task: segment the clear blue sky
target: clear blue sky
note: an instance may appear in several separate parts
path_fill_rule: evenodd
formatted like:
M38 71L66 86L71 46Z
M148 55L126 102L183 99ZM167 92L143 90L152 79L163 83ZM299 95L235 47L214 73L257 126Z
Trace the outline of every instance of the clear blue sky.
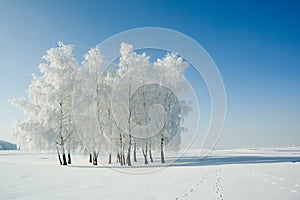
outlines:
M0 65L1 69L0 78L0 138L13 141L11 125L14 121L22 116L22 112L8 104L8 99L26 95L26 90L31 80L30 74L37 71L38 64L42 62L41 58L49 48L56 46L58 40L76 45L75 52L80 62L84 53L108 37L119 32L129 29L147 26L155 26L173 29L181 32L191 37L200 43L208 52L214 60L222 74L227 94L228 104L227 120L218 147L271 146L279 146L300 145L300 1L295 0L279 1L183 1L129 1L67 1L30 1L0 0Z

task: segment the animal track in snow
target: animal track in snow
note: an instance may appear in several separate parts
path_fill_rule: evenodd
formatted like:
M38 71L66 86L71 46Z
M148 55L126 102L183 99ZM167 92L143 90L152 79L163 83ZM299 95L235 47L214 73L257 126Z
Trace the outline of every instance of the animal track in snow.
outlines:
M288 181L280 177L275 176L273 175L261 174L256 172L252 172L251 175L261 178L263 181L268 182L273 185L277 187L278 189L282 190L286 188L286 190L292 193L299 193L299 183L298 183L294 181Z
M224 196L221 192L220 188L221 182L221 176L219 174L218 170L216 170L216 182L214 186L215 192L217 196L217 200L224 200Z
M184 199L188 197L192 192L196 192L199 187L204 183L205 183L205 181L212 172L216 170L211 170L213 171L210 171L205 175L192 187L186 192L175 198L177 200ZM220 180L221 176L219 179L217 177L217 181L216 183L218 183L218 193L217 200L224 200L222 194L219 194L219 188ZM214 188L216 187L216 185L215 183Z

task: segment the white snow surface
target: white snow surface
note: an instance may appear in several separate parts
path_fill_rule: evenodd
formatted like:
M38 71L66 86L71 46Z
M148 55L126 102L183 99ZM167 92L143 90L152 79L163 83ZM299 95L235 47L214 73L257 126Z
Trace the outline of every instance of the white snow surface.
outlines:
M239 200L257 199L272 200L300 200L300 148L293 148L214 150L207 158L198 160L198 151L190 151L171 164L173 157L167 155L167 164L161 165L158 157L155 162L145 166L141 156L138 163L134 163L132 167L122 167L117 164L108 165L100 163L99 166L91 166L88 162L88 156L78 155L73 156L73 164L68 166L59 166L55 153L36 153L20 151L0 151L0 199L26 199L30 200L53 199L129 199L159 199L163 200L172 199ZM107 156L99 159L106 162Z

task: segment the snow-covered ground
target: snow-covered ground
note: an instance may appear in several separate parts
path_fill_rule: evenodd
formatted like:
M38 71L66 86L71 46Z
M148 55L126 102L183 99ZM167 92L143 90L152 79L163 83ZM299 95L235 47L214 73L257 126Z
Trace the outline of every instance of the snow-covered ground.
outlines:
M236 200L257 199L300 200L300 148L275 148L273 149L250 149L220 150L212 152L209 157L199 160L196 151L189 152L169 166L163 167L158 163L152 163L145 167L141 162L132 167L122 167L114 163L111 168L106 165L101 165L94 167L87 163L88 157L81 155L74 156L72 166L59 166L55 154L43 153L31 153L19 151L0 151L0 199L56 199L158 199L203 199L207 200L214 199L221 200L231 199ZM169 162L174 158L168 157L167 161Z

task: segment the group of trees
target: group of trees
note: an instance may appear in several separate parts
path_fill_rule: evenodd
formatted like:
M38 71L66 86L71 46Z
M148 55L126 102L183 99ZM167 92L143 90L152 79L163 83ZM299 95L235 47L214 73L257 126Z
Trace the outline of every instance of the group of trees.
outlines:
M117 155L117 161L122 165L132 165L131 155L136 163L138 149L143 154L144 164L148 164L148 156L153 163L153 151L160 152L160 159L164 164L164 147L173 150L180 150L181 133L187 129L181 126L183 121L191 109L179 96L184 94L188 86L184 80L184 74L189 64L176 54L167 53L163 59L157 59L155 63L150 63L150 57L145 54L139 54L135 52L131 44L121 43L120 57L116 63L107 63L98 46L92 49L84 56L84 60L80 66L73 55L73 46L59 42L57 48L51 48L43 58L46 62L39 65L40 75L32 74L33 79L28 89L28 98L13 99L11 103L23 109L27 117L15 123L14 132L19 146L23 149L56 149L60 165L71 164L71 151L87 151L90 156L90 162L97 166L98 155L102 152L106 152L109 157L108 162L111 163L113 154Z

